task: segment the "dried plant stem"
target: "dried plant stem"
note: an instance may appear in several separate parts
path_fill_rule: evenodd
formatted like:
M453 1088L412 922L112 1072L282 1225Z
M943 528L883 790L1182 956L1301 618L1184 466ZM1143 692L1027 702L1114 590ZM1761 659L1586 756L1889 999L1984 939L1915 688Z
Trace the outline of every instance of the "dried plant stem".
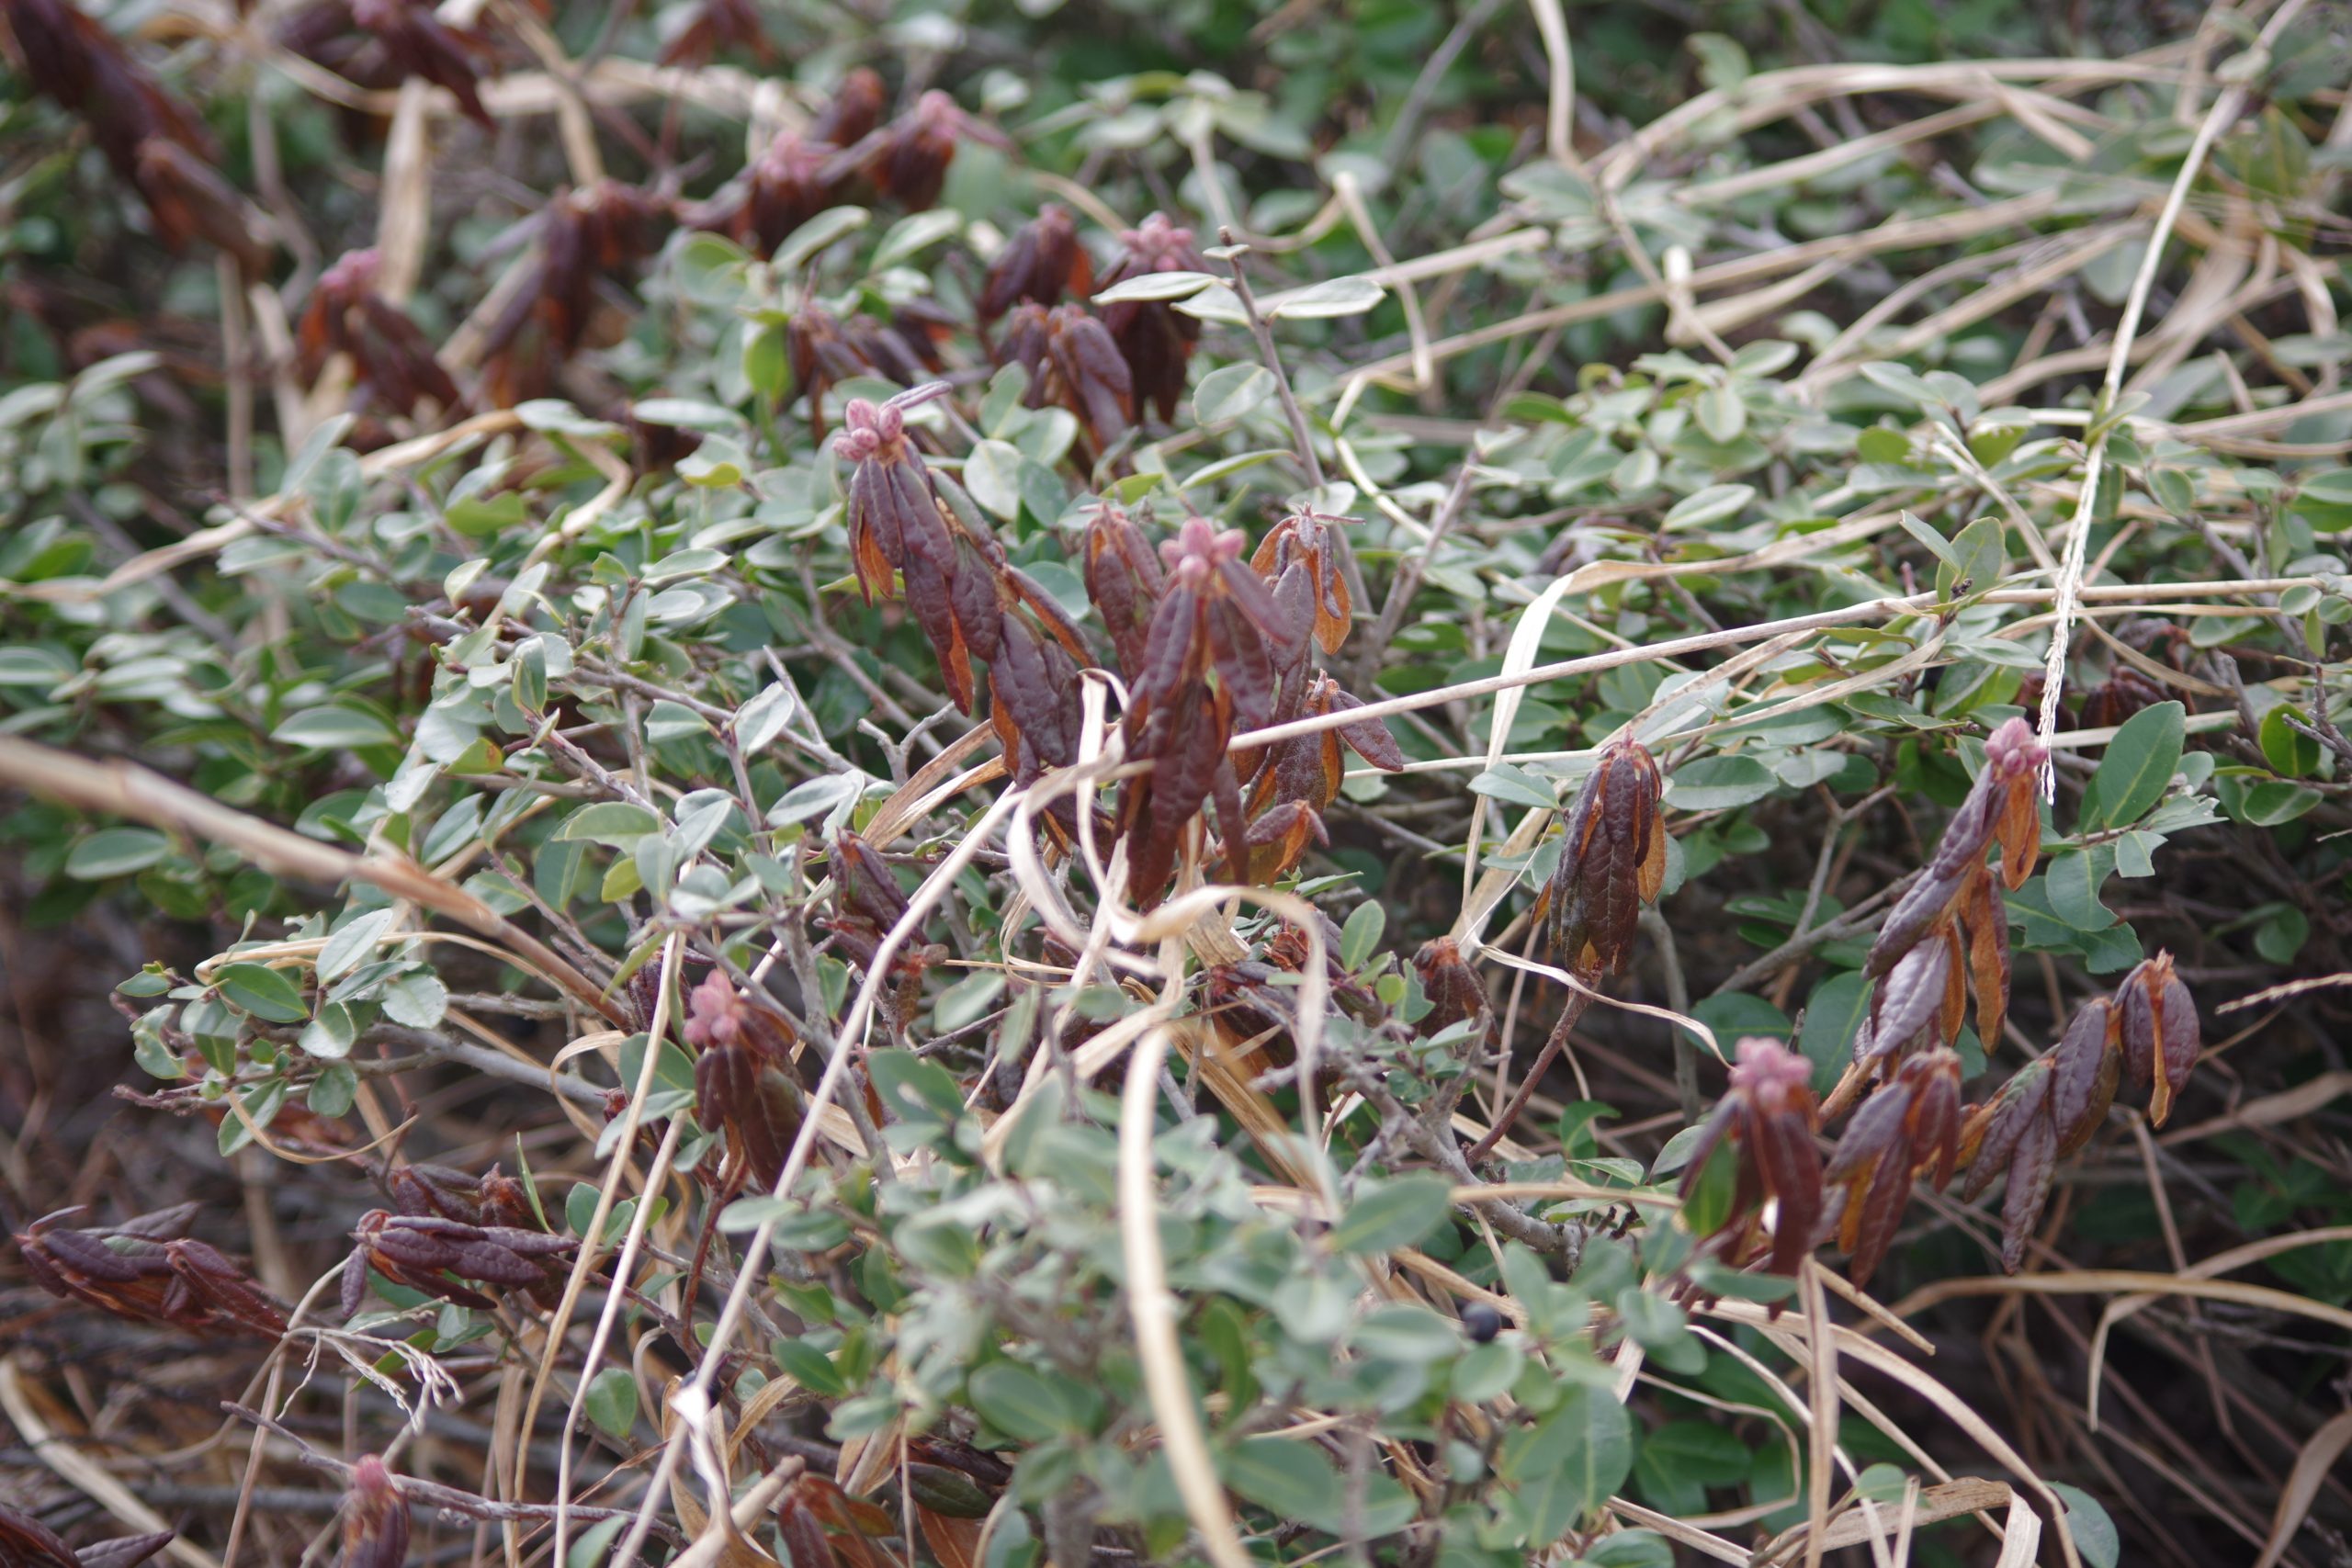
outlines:
M1554 162L1571 168L1579 166L1574 149L1572 135L1575 107L1574 57L1561 0L1530 0L1546 58L1548 68L1545 144L1546 155Z
M1221 1568L1250 1568L1252 1560L1239 1542L1231 1509L1215 1470L1197 1415L1177 1331L1177 1309L1161 1255L1154 1184L1154 1138L1159 1076L1171 1036L1165 1025L1148 1030L1135 1047L1125 1079L1118 1144L1119 1226L1126 1269L1125 1290L1149 1404L1178 1489L1210 1560Z
M197 792L126 761L96 761L18 738L0 738L0 782L66 802L82 809L125 818L187 837L226 845L273 874L331 887L353 881L367 883L458 920L510 949L514 961L571 995L579 1004L620 1024L626 1018L600 989L561 956L496 913L473 895L401 857L352 854L226 807Z
M2056 585L2056 617L2045 667L2037 732L2045 749L2055 731L2073 626L2107 455L2108 437L2119 422L2116 417L2135 339L2168 239L2205 159L2222 130L2241 115L2247 100L2246 87L2234 84L2224 91L2200 125L2158 215L2116 330L2100 392L2099 407L2104 418L2091 432L2075 521ZM2265 26L2256 47L2266 49L2301 8L2305 0L2287 0ZM2043 797L2054 798L2055 769L2045 760L2041 774Z
M684 933L673 931L663 939L655 1003L639 1070L592 1215L560 1298L548 1323L541 1359L520 1427L526 1432L535 1429L537 1412L563 1348L572 1312L595 1263L608 1219L634 1154L645 1102L651 1097L672 1017L672 1003L684 949ZM649 1171L621 1252L613 1266L612 1283L559 1435L559 1510L570 1502L571 1439L598 1359L615 1321L656 1195L675 1145L682 1121L673 1116L652 1168ZM555 1562L566 1562L566 1517L558 1512ZM519 1459L515 1479L518 1490L526 1472Z

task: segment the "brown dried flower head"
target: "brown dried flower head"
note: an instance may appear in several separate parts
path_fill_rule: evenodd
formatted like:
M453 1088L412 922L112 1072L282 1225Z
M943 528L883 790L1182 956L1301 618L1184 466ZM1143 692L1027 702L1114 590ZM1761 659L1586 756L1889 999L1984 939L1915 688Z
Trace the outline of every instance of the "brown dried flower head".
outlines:
M2172 1102L2192 1070L2201 1047L2199 1024L2195 1006L2167 952L2160 952L2131 971L2116 990L2117 1027L2123 1057L2136 1088L2151 1090L2150 1121L2161 1126L2168 1117Z
M376 1455L365 1455L353 1466L345 1504L341 1568L406 1568L411 1533L410 1511L388 1469Z
M350 0L353 22L375 36L400 78L420 78L447 90L463 112L487 131L497 128L480 97L481 67L489 45L479 34L445 24L429 0Z
M705 1126L722 1130L744 1176L763 1191L774 1187L805 1118L805 1095L792 1070L792 1033L785 1019L738 989L727 975L716 969L690 994L684 1038L698 1051L695 1066L697 1117Z
M865 138L843 157L846 164L859 168L878 190L912 212L935 206L960 141L970 139L1010 151L1012 143L1001 133L967 114L944 91L925 91L911 107L881 130Z
M1111 446L1125 433L1135 414L1134 387L1129 368L1102 323L1075 303L1046 309L1033 303L1019 307L999 347L999 364L1021 363L1030 380L1025 403L1034 408L1054 404L1067 409L1077 418L1098 451Z
M1435 1035L1456 1024L1470 1020L1491 1021L1491 1003L1485 983L1464 959L1455 942L1445 936L1424 942L1413 959L1416 975L1431 1009L1418 1026L1424 1035Z
M834 440L834 451L854 465L848 489L849 541L860 587L869 601L892 594L896 574L905 576L907 604L933 648L951 697L962 712L971 713L975 692L970 662L973 652L989 659L1001 642L1001 609L994 583L994 547L964 531L940 504L927 470L905 433L903 410L946 393L946 384L934 382L895 396L880 405L854 398L844 409L845 430Z
M283 1310L230 1259L208 1244L173 1234L191 1217L191 1204L123 1225L97 1230L75 1230L56 1224L62 1214L46 1215L15 1238L35 1283L50 1293L85 1303L128 1320L166 1324L203 1335L252 1334L276 1339L287 1327Z
M983 323L993 322L1020 302L1030 301L1051 307L1067 292L1084 297L1091 288L1091 262L1079 241L1075 221L1066 208L1047 202L1035 219L1015 231L990 266L977 301L977 315Z
M2152 1090L2149 1119L2161 1125L2200 1049L2196 1010L2167 953L2159 953L2128 973L2112 998L2097 998L2078 1010L2055 1049L2017 1073L1992 1100L1971 1113L1962 1135L1962 1156L1969 1171L1962 1194L1973 1199L2006 1172L2009 1183L2004 1207L2003 1264L2012 1273L2021 1265L2025 1246L2044 1207L2057 1160L2079 1151L2104 1122L2127 1068L2136 1088Z
M1201 321L1175 310L1169 301L1126 300L1103 306L1102 321L1127 364L1139 405L1156 405L1162 420L1173 420L1186 384L1188 362L1201 336ZM1099 279L1100 290L1154 273L1205 270L1206 263L1194 247L1193 230L1176 224L1161 212L1153 212L1136 229L1121 232L1122 254Z
M1089 595L1109 635L1120 671L1132 680L1143 667L1150 626L1165 582L1158 556L1141 530L1125 511L1107 502L1099 506L1086 526L1081 547L1082 573Z
M1658 816L1663 782L1654 758L1639 742L1627 737L1604 748L1566 815L1565 844L1544 895L1544 929L1548 946L1584 979L1623 972L1630 958L1642 904L1657 897L1665 874L1666 836Z
M888 93L881 76L870 67L859 66L846 72L824 107L811 119L806 133L809 140L840 148L848 148L873 132L880 124Z
M1987 740L1985 765L1949 824L1931 861L1889 912L1864 963L1864 976L1882 981L1872 997L1870 1020L1855 1043L1858 1061L1890 1061L1918 1041L1933 1047L1954 1039L1971 997L1974 1000L1978 1035L1991 1050L2000 1040L2011 982L2007 908L1984 859L1986 848L1998 844L2001 884L2012 891L2030 877L2039 853L2040 828L2037 780L2045 753L2021 717L2001 725Z
M1939 1048L1907 1056L1889 1082L1867 1099L1852 1116L1822 1176L1833 1195L1839 1246L1851 1255L1849 1276L1857 1287L1865 1286L1890 1247L1917 1177L1925 1173L1938 1190L1949 1183L1958 1158L1962 1118L1960 1059L1951 1050Z
M560 1277L561 1267L551 1260L573 1248L571 1238L514 1226L472 1224L435 1214L398 1214L379 1209L368 1212L350 1234L358 1244L345 1260L341 1280L341 1305L346 1318L356 1313L366 1298L369 1269L393 1282L442 1300L484 1310L495 1304L490 1297L458 1281L470 1281L495 1289L543 1292Z
M662 65L697 67L707 65L722 49L741 49L763 64L773 62L775 51L755 0L700 0L686 21L664 45L658 58Z
M1770 1230L1769 1271L1792 1277L1811 1249L1823 1207L1822 1167L1812 1139L1818 1111L1810 1086L1811 1064L1774 1039L1751 1037L1738 1042L1729 1088L1694 1140L1680 1188L1686 1200L1692 1193L1715 1149L1728 1138L1739 1152L1733 1201L1724 1221L1709 1239L1727 1262L1738 1263L1764 1249L1766 1204L1777 1204Z
M1383 720L1370 716L1277 742L1261 752L1251 750L1236 755L1236 767L1250 782L1249 809L1259 814L1282 802L1299 801L1322 813L1337 797L1346 776L1343 748L1374 767L1390 772L1402 771L1407 760ZM1285 673L1274 716L1277 723L1361 708L1363 705L1320 670L1305 676L1304 689L1294 705L1290 695L1301 682Z
M146 1562L175 1539L175 1532L169 1530L105 1541L77 1551L31 1515L0 1504L0 1562L14 1568L132 1568Z
M447 412L461 400L457 387L437 358L430 340L404 310L383 298L376 287L381 262L373 248L348 252L322 274L302 316L297 340L304 378L315 383L332 354L348 355L355 373L356 400L375 400L400 414L410 414L428 401Z

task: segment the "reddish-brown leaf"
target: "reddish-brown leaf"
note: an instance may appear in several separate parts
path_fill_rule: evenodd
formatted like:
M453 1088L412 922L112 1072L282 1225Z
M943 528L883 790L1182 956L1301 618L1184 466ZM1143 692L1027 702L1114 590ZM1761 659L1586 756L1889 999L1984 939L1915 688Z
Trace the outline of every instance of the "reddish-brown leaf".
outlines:
M2050 1114L2058 1135L2057 1153L2068 1156L2080 1149L2103 1122L2119 1083L2122 1057L2118 1040L2118 1013L2107 998L2097 998L2077 1010L2056 1048L2050 1055Z
M79 1568L79 1559L62 1540L29 1515L0 1504L0 1560L16 1568Z
M2021 1268L2026 1247L2046 1203L2054 1173L2056 1154L2055 1136L2048 1115L2034 1116L2025 1127L2010 1159L2008 1183L2003 1212L2002 1261L2005 1271L2014 1274Z
M1962 1149L1967 1160L1967 1175L1962 1190L1963 1199L1972 1200L1983 1192L2007 1168L2028 1129L2036 1122L2050 1123L2051 1064L2044 1059L2030 1063L2010 1078L1991 1101L1973 1114L1962 1134Z
M1939 1022L1945 1011L1954 971L1953 943L1940 931L1909 949L1873 991L1866 1029L1857 1032L1856 1049L1857 1061L1867 1065L1904 1050L1917 1038Z

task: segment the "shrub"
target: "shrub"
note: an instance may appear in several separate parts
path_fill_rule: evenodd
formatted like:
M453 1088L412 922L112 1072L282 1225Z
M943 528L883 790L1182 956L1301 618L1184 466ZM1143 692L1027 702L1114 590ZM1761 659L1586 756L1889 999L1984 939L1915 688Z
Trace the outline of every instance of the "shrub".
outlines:
M161 47L55 0L6 0L21 119L46 154L17 184L0 434L0 698L23 942L83 974L128 942L122 1032L82 1024L70 1093L117 1082L137 1148L31 1116L9 1183L24 1280L63 1303L6 1369L8 1413L36 1446L35 1386L142 1399L141 1373L71 1367L103 1337L212 1348L164 1419L56 1473L131 1527L292 1563L327 1522L253 1502L310 1487L357 1565L432 1550L583 1563L1164 1561L1643 1563L1910 1551L2016 1560L2116 1562L2120 1533L2293 1547L2342 1513L2323 1401L2352 1296L2331 1062L2342 954L2344 558L2341 16L2217 12L2194 39L2019 59L1892 7L1838 63L1812 16L1747 11L1669 54L1615 8L1370 12L1273 35L1231 7L943 13L767 17L721 0L639 17L327 5ZM2075 1414L2116 1346L2120 1437ZM77 1561L49 1524L0 1508L32 1562ZM205 1484L98 1486L204 1454Z

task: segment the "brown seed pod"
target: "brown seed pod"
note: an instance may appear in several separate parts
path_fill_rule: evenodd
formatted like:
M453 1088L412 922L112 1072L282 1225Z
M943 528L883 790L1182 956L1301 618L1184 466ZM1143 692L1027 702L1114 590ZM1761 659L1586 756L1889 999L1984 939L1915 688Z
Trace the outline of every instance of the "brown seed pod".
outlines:
M1128 366L1138 406L1155 405L1162 420L1173 420L1185 388L1189 360L1201 336L1201 321L1178 311L1167 301L1133 300L1114 302L1103 308L1103 323ZM1099 289L1106 291L1119 283L1161 272L1205 270L1207 264L1193 247L1193 231L1154 211L1137 229L1121 233L1122 254L1099 279Z
M722 49L741 50L763 64L774 60L775 53L754 0L703 0L691 12L686 22L664 45L658 58L662 65L698 68L709 64Z
M989 268L975 307L982 323L996 321L1016 304L1025 300L1046 306L1056 305L1066 291L1083 297L1091 287L1091 264L1078 239L1075 222L1067 209L1050 202L1041 208L1036 218L1015 231Z
M410 1510L388 1469L376 1455L364 1455L352 1469L345 1504L341 1568L406 1568L411 1532Z
M1442 936L1424 942L1415 954L1414 968L1430 1009L1419 1026L1424 1035L1435 1035L1465 1020L1491 1020L1491 1002L1484 982L1464 960L1455 942Z
M349 0L353 22L377 38L399 78L419 78L445 88L456 98L461 111L486 130L495 132L496 125L482 104L479 92L481 63L489 53L487 41L476 33L447 25L428 0Z
M1549 948L1583 978L1622 973L1630 960L1642 904L1657 897L1665 876L1666 836L1657 814L1663 784L1654 758L1639 742L1624 738L1604 748L1565 818L1565 844L1545 892L1544 930Z
M1124 511L1104 502L1088 522L1081 547L1083 575L1089 596L1109 634L1121 672L1134 680L1142 664L1147 637L1165 581L1158 558L1141 531Z
M1949 1182L1957 1158L1961 1119L1960 1061L1955 1053L1939 1048L1907 1056L1892 1079L1857 1109L1822 1175L1826 1187L1841 1190L1838 1244L1852 1256L1849 1274L1856 1287L1866 1285L1893 1242L1916 1177L1925 1173L1938 1189Z
M1898 1055L1924 1037L1930 1047L1949 1043L1956 1032L1964 976L1959 964L1959 945L1955 925L1947 921L1938 931L1905 953L1874 990L1864 1027L1857 1032L1854 1048L1857 1061L1867 1066Z
M2081 1148L2102 1123L2118 1088L2122 1059L2118 1032L2119 1016L2108 998L2097 998L2077 1010L2059 1043L2048 1055L2050 1084L2048 1098L2060 1156L2070 1156Z
M2152 1090L2149 1119L2159 1126L2167 1119L2173 1100L2193 1069L2200 1049L2200 1030L2195 1005L2184 983L2177 977L2170 953L2160 952L2131 971L2117 989L2118 1026L2122 1055L2136 1087Z
M1822 1167L1812 1139L1818 1111L1810 1088L1811 1064L1774 1040L1751 1037L1739 1041L1728 1089L1693 1143L1681 1183L1682 1196L1690 1197L1715 1149L1728 1138L1739 1151L1738 1175L1732 1212L1710 1239L1728 1261L1738 1262L1761 1248L1764 1207L1776 1202L1767 1269L1792 1277L1811 1249L1824 1203Z
M0 1560L17 1568L80 1568L80 1558L64 1541L32 1516L0 1504Z

